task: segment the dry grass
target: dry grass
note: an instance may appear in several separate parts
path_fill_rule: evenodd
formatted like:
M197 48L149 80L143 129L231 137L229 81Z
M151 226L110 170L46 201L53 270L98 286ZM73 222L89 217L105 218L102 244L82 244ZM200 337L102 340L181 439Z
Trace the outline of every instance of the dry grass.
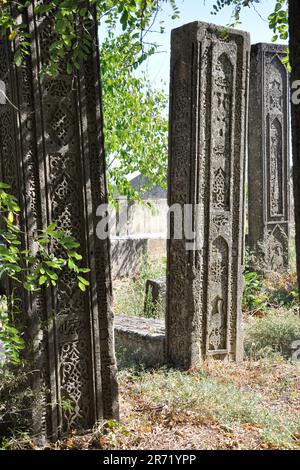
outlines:
M123 438L119 435L119 448L147 448L149 444L168 448L210 448L214 449L235 448L239 449L266 448L291 449L300 447L300 371L296 366L283 362L265 360L257 362L248 361L240 365L223 363L216 361L210 362L200 371L191 371L187 373L170 370L146 371L140 374L125 371L121 380L124 395L132 400L133 409L130 414L140 429L135 435L135 441L131 441L133 435ZM143 429L147 430L149 435L146 441ZM178 432L182 434L181 438L177 436ZM170 442L170 435L174 437Z
M166 276L166 259L151 261L145 256L141 263L138 271L133 279L127 279L115 280L113 284L113 298L114 296L113 309L115 314L123 314L129 316L134 316L141 317L145 316L145 312L144 308L145 304L145 291L146 281L149 279L158 279ZM158 311L156 317L164 316L164 312Z
M300 371L298 367L278 358L275 360L246 361L242 364L227 364L217 361L207 362L201 371L191 371L187 373L165 369L148 371L124 369L120 374L121 416L120 422L109 421L88 433L82 435L75 433L49 447L53 449L144 449L150 450L195 449L234 449L300 449ZM19 439L10 442L10 448L20 448L22 444ZM23 447L35 446L25 437Z
M185 449L248 449L300 449L300 365L289 363L291 342L300 338L300 320L293 310L280 308L261 313L263 317L248 317L245 326L245 340L248 357L242 364L226 363L212 360L203 365L202 369L185 372L164 368L156 370L146 370L130 361L123 351L119 351L119 374L121 411L120 422L109 421L82 435L77 432L48 447L54 449L144 449L162 450ZM146 269L138 274L136 279L130 281L124 293L124 281L116 285L115 311L128 314L141 315L144 304L145 282L148 277L161 277L161 266L155 270ZM4 448L36 448L35 443L24 434L4 443ZM282 287L285 295L286 281Z

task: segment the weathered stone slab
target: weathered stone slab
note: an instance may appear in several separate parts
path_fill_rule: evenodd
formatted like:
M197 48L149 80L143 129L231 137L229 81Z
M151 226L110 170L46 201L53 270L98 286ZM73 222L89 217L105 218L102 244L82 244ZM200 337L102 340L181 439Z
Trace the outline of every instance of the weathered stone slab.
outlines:
M235 30L229 30L210 24L195 22L172 31L169 163L169 206L190 204L193 210L192 218L193 228L197 235L193 250L189 234L178 240L174 233L174 217L170 217L170 239L168 245L167 302L166 330L168 359L173 364L187 368L197 366L208 356L237 360L242 359L243 349L241 331L241 313L244 212L244 168L246 133L246 118L250 43L248 34Z
M6 102L6 89L5 82L4 82L0 80L0 105L4 105Z
M286 56L286 46L260 43L252 46L251 51L249 117L249 138L248 163L249 175L248 180L249 200L249 248L254 253L253 269L265 271L272 270L281 272L287 270L289 263L290 190L290 153L289 149L290 133L289 100L289 81L288 72L281 59Z
M163 238L151 238L153 234L144 234L143 239L139 236L113 237L111 239L111 259L112 279L132 278L136 276L139 272L143 263L146 258L155 263L162 259L166 254L166 240Z
M111 297L109 253L108 241L99 240L96 235L96 211L99 204L106 202L106 194L101 106L99 80L99 63L96 19L88 30L93 36L93 48L87 60L82 64L75 79L64 72L64 63L58 76L42 78L41 70L49 58L49 47L53 39L53 15L36 16L32 7L38 2L29 2L28 10L17 20L22 21L30 34L31 51L20 67L15 67L12 60L12 43L8 41L0 42L0 78L4 83L8 99L0 107L0 178L11 185L11 190L19 199L22 210L20 224L24 235L24 246L35 250L34 233L55 220L59 228L74 236L81 243L82 263L91 269L89 276L90 286L85 294L79 291L75 278L68 270L64 271L58 287L50 292L23 297L22 321L26 327L27 349L30 370L34 370L32 387L35 398L32 414L33 430L36 435L56 438L60 432L76 428L90 428L95 422L104 418L117 418L118 406ZM55 255L60 256L60 249L55 249ZM70 406L61 406L66 399Z
M115 326L116 348L124 357L125 353L128 359L139 364L143 364L149 367L160 367L166 363L165 348L165 328L164 321L160 320L136 317L132 317L121 315L116 315L115 320Z
M161 279L149 279L146 281L145 294L145 303L144 308L145 316L156 317L161 317L165 316L166 292L166 279L165 278Z

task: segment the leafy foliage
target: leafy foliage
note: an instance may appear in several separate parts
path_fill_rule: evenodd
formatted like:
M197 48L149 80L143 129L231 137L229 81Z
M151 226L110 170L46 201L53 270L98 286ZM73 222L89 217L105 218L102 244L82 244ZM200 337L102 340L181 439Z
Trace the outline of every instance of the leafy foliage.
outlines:
M243 310L251 313L264 311L266 308L267 297L265 293L262 293L263 285L263 276L255 272L246 272L244 276L244 281L243 304Z
M294 271L294 273L286 273L282 274L278 273L269 273L266 277L265 283L265 287L268 297L268 305L275 307L283 307L287 308L296 307L299 301L297 281L297 275Z
M296 273L291 273L281 274L269 272L265 277L259 273L250 271L246 271L244 275L243 311L249 314L259 316L264 316L270 309L283 307L287 309L297 306L298 300L297 278Z
M34 245L34 251L22 248L22 233L17 223L20 210L16 198L8 192L10 186L0 181L0 237L1 241L0 248L0 280L6 279L12 281L15 285L19 285L29 292L35 292L44 287L56 286L59 280L59 276L63 269L68 269L76 274L79 288L84 292L89 283L83 275L90 270L79 266L83 256L78 251L79 243L71 236L62 231L58 230L55 223L37 233ZM18 353L24 344L14 324L14 318L17 312L15 295L3 300L0 311L0 321L1 327L0 338L3 343L7 354L12 362L18 362ZM62 249L64 256L55 256L54 246Z
M287 359L291 359L292 353L292 349L291 349L293 342L299 340L300 336L300 318L298 314L293 311L288 312L285 310L271 310L263 317L250 320L246 323L245 334L245 350L247 355L255 359L263 357L267 357L273 354L279 354L283 356Z
M147 33L158 23L159 32L164 32L164 21L157 21L160 12L165 5L171 5L172 18L178 17L178 10L175 0L92 0L83 3L73 0L55 0L38 4L34 8L37 15L54 16L54 39L50 47L48 60L41 73L54 76L61 71L62 63L66 64L66 72L71 75L80 69L80 65L87 57L91 46L92 36L90 32L95 20L91 13L94 6L97 11L97 20L106 32L106 38L101 47L101 63L103 87L103 102L105 121L106 150L108 159L108 185L111 202L116 192L129 196L129 198L141 201L142 193L157 185L166 187L167 145L167 95L152 88L145 74L138 75L134 72L148 57L157 52L157 46L146 41ZM0 37L8 32L10 40L15 42L15 60L18 66L30 50L29 35L24 24L17 21L17 14L21 15L24 9L30 2L17 3L7 0L0 2ZM128 176L137 172L144 176L144 184L139 190L133 189L128 180Z
M243 300L243 311L249 314L259 316L264 316L270 309L283 307L289 309L297 305L298 299L297 276L295 272L278 273L270 271L267 271L267 267L262 260L263 256L260 258L247 249L245 259L244 285ZM259 272L254 271L252 266L259 267Z
M275 43L279 38L282 40L286 40L288 37L288 0L277 0L274 10L268 17L269 27L274 33L272 40ZM212 14L216 15L220 10L226 6L233 6L233 12L232 16L233 20L230 26L234 27L240 23L240 16L243 8L248 7L255 7L256 4L262 3L262 0L217 0L213 6ZM288 53L287 56L284 60L284 64L289 62Z
M125 195L134 200L139 200L141 195L150 188L157 186L166 187L168 132L167 105L168 101L166 94L152 88L145 74L141 76L135 76L135 72L139 65L156 50L153 45L147 53L142 51L143 47L138 38L138 34L131 35L127 32L116 37L111 31L103 44L101 50L101 58L105 136L105 143L108 166L108 184L111 200L116 192ZM144 183L138 190L133 188L128 179L128 175L136 173L142 174Z
M9 358L10 362L14 364L19 364L19 354L21 350L25 348L25 343L19 331L16 327L14 323L15 318L18 311L18 302L11 296L7 298L2 296L0 303L0 339L1 343L0 362L5 361L6 358ZM11 317L9 316L9 312L11 312Z
M81 61L86 59L89 53L92 42L91 30L94 26L95 20L93 13L95 7L97 15L97 21L105 23L108 28L114 28L118 22L124 30L132 32L136 30L140 31L140 39L142 40L164 3L168 3L172 6L174 17L179 13L174 0L91 0L80 2L76 0L54 0L49 2L34 4L34 10L37 15L51 16L54 20L53 42L50 47L49 60L44 72L50 75L56 75L61 68L62 60L68 63L67 74L73 75L80 66ZM25 8L30 6L32 2L28 1L16 2L12 0L0 0L0 37L8 34L11 41L17 39L15 57L16 63L20 65L23 57L28 54L30 45L28 41L29 34L23 22L18 19L24 12Z
M234 26L240 23L240 16L241 12L244 7L252 7L250 6L256 3L260 3L261 0L217 0L213 6L213 9L211 13L213 15L217 15L217 13L221 11L224 7L233 5L233 15L232 15L235 22L231 24Z
M288 0L278 0L275 6L274 12L269 15L269 26L273 31L275 35L272 40L275 41L279 38L283 40L288 40Z

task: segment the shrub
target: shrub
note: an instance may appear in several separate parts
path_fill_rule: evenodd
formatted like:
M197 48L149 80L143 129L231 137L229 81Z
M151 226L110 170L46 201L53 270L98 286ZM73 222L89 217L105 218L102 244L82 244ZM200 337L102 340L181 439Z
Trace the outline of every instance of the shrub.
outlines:
M297 274L296 272L290 273L283 273L270 272L266 276L264 283L264 289L268 298L268 304L273 307L283 307L290 308L298 302L298 295Z
M255 257L251 251L246 249L245 262L243 305L243 311L247 313L260 315L272 308L284 307L289 309L297 305L299 298L298 294L297 273L295 272L278 273L278 272L267 271L266 266L262 265L262 260ZM253 266L257 266L258 272L253 270Z

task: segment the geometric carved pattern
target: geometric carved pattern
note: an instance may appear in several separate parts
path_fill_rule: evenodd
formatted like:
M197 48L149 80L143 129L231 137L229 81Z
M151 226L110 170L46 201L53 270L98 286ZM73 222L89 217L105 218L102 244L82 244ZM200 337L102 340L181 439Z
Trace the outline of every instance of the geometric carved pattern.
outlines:
M222 168L220 168L214 173L213 184L212 194L213 198L213 205L215 209L221 209L225 210L228 209L228 204L226 204L226 190L228 193L228 189L226 187L226 176Z
M64 104L59 104L55 112L55 113L50 122L50 126L51 130L60 142L62 145L66 145L71 139L73 135L74 129L74 121L71 115L67 113Z
M290 217L290 166L289 143L290 128L289 115L289 79L287 70L281 59L286 55L285 46L270 44L259 44L252 46L251 55L250 101L249 114L249 227L249 245L256 258L254 269L285 271L288 267L289 261L289 249L288 245Z
M282 127L280 121L276 117L271 125L270 130L270 212L272 217L281 216L283 212L283 191L282 164L282 154L283 150L282 145Z
M167 352L170 363L188 368L198 366L209 354L223 359L240 359L242 355L242 341L240 333L241 317L241 290L243 243L243 210L244 147L246 124L244 117L247 101L246 91L249 45L249 36L245 33L230 31L227 40L221 40L223 28L198 22L194 22L172 31L170 103L169 194L169 205L197 204L193 216L195 229L202 245L194 251L187 251L185 240L173 239L172 222L168 244L167 305L166 318Z
M226 350L227 344L227 316L228 294L228 246L225 240L220 237L213 243L211 263L211 286L213 294L209 296L212 297L210 315L208 323L208 337L209 349L215 351L222 350Z
M57 77L41 79L39 71L46 64L49 57L49 47L53 39L53 18L49 16L36 17L30 13L25 27L33 33L31 39L31 53L14 74L10 60L9 42L0 42L0 80L4 81L9 99L17 106L17 114L9 104L0 105L0 133L1 179L12 185L13 192L18 196L24 216L19 222L24 233L24 245L29 247L35 252L34 236L36 231L53 222L78 240L83 257L82 264L90 268L90 286L85 294L79 291L74 274L66 268L62 273L58 286L51 292L28 296L23 303L23 318L26 325L27 335L32 341L33 356L29 358L34 372L34 392L39 398L40 405L32 409L33 429L36 434L56 438L60 432L74 428L90 428L97 421L105 417L115 419L118 415L116 372L113 339L113 320L110 304L110 274L108 242L99 240L96 236L96 209L99 204L106 201L103 143L98 68L98 51L96 26L88 29L94 37L93 48L74 80L62 72ZM57 256L63 254L55 243L51 248ZM65 399L69 403L68 408L63 406Z
M86 417L89 412L89 404L86 399L86 394L88 393L89 383L89 377L88 370L89 366L87 357L89 353L86 348L86 344L83 340L69 343L64 343L61 348L60 360L61 368L61 381L63 388L62 399L65 391L65 397L70 401L72 406L66 411L64 411L64 425L67 430L74 428L84 428L86 425Z
M228 267L227 265L228 261L228 257L226 247L226 243L221 241L221 239L214 242L212 251L211 270L211 278L213 282L221 286L223 282L227 277Z

